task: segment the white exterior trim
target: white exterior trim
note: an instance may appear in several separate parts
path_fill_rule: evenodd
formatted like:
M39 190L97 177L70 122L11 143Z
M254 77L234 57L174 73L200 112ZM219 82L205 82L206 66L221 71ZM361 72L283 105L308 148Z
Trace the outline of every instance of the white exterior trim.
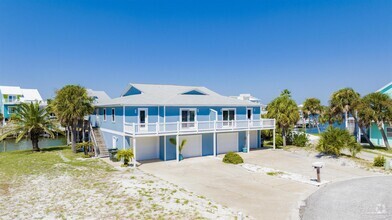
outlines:
M104 128L100 128L101 131L109 133L118 135L122 136L126 135L122 132L121 132L109 129Z

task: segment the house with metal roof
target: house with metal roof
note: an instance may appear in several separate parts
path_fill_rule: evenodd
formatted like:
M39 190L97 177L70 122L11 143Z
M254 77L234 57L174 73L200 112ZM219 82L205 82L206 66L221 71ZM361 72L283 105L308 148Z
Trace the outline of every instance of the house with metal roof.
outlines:
M26 89L16 86L0 86L0 113L2 113L4 117L4 122L9 120L9 119L13 113L14 113L17 106L18 105L23 102L42 102L43 100L38 90L36 89Z
M89 117L95 132L99 131L108 149L113 148L121 149L132 148L137 161L158 159L163 160L179 160L183 158L222 154L232 151L242 151L249 152L251 148L257 148L261 146L260 130L275 129L275 119L260 119L260 104L245 100L234 99L230 97L221 95L205 87L195 86L162 85L152 84L130 84L119 97L95 104L95 114ZM186 144L181 153L179 149L179 143L186 139Z
M376 123L372 123L369 130L369 137L371 141L374 145L383 146L385 146L382 136L382 135ZM391 97L392 99L392 82L389 83L375 92L378 92L389 95L389 97ZM383 124L384 130L388 139L389 144L392 145L392 126L387 124Z

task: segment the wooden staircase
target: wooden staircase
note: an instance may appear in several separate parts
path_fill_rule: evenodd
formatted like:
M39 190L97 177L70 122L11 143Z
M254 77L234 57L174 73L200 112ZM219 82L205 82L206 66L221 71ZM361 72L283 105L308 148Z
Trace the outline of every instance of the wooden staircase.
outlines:
M95 141L96 149L97 153L96 154L97 156L102 158L105 157L109 157L109 153L104 140L102 136L102 134L99 128L94 128L91 130L92 134L91 133L94 143Z

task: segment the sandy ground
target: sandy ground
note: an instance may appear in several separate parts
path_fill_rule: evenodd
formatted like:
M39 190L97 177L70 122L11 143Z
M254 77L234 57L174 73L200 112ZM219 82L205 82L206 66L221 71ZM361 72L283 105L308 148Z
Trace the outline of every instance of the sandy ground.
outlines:
M60 176L58 173L45 175L32 175L16 178L12 181L0 184L0 219L130 219L198 219L202 218L213 219L233 219L235 215L230 209L222 206L202 196L199 196L180 187L146 173L138 169L126 168L115 170L111 169L96 171L77 166L71 165L63 158L52 168L62 171ZM109 166L101 161L96 161L102 166Z

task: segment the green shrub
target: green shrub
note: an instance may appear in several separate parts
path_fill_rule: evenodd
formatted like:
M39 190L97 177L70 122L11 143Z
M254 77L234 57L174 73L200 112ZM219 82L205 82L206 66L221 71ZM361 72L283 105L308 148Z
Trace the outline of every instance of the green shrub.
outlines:
M354 140L353 139L355 138L352 138L351 143L349 143L347 147L350 152L352 157L356 157L356 155L357 153L361 152L362 148L362 146Z
M306 134L307 133L293 133L292 137L293 141L293 145L300 147L305 147L309 145L309 140Z
M332 127L333 126L329 126L325 132L321 134L321 137L319 142L316 148L319 152L333 155L340 156L341 152L342 149L346 148L350 150L351 154L355 156L359 151L360 153L361 148L356 142L354 137L350 135L350 133L346 130L341 129Z
M238 164L243 163L243 160L240 155L234 152L229 152L224 156L223 161L225 163Z
M124 165L127 166L128 166L128 164L134 156L133 151L132 149L122 149L118 151L116 155L117 159L119 160L123 159Z
M277 133L276 132L275 141L275 146L279 147L277 146L283 146L283 138L281 134Z
M383 167L386 161L387 160L383 157L385 156L379 155L375 157L374 160L373 165L377 167Z

